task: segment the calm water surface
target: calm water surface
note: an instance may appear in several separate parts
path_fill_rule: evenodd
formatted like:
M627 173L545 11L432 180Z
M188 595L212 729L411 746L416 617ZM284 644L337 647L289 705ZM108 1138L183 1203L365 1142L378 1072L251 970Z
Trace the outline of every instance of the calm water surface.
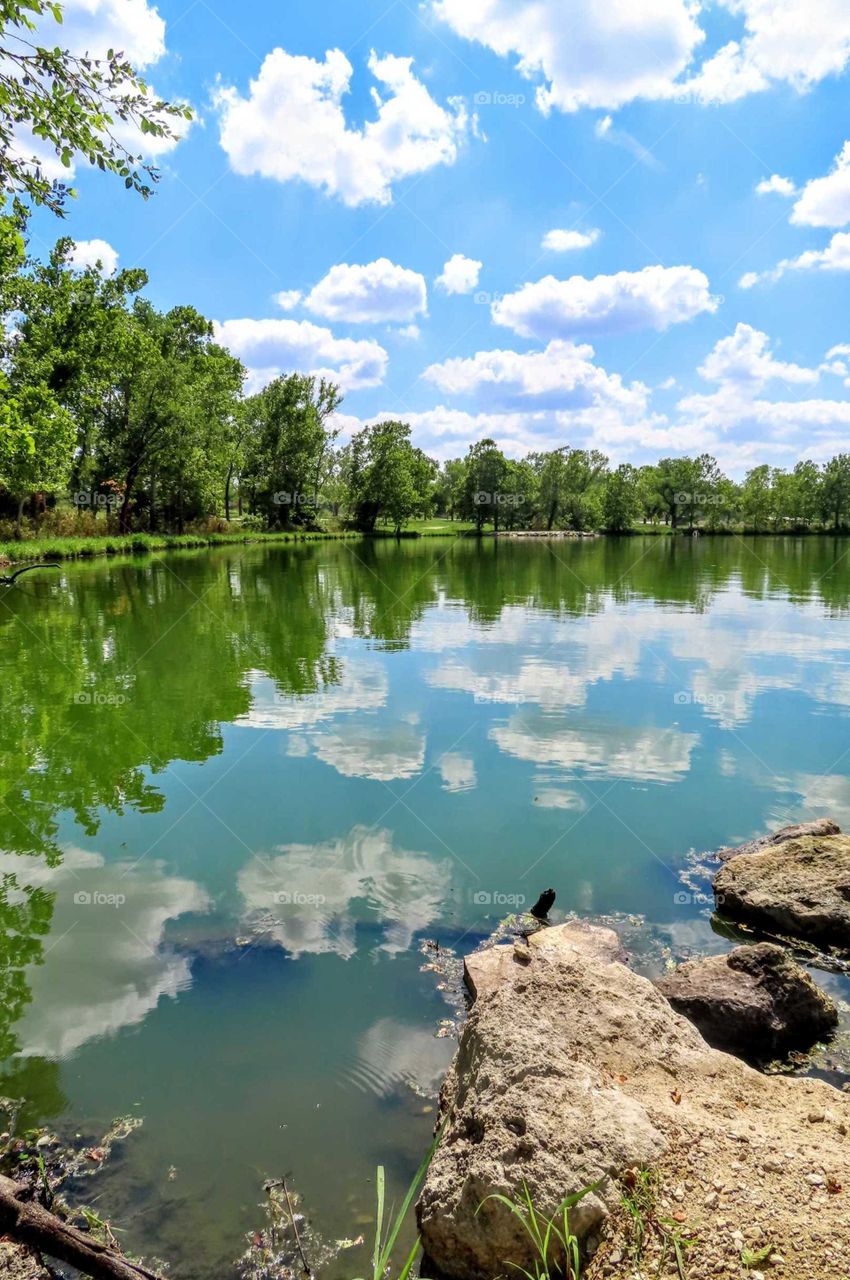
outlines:
M255 548L76 566L25 581L0 596L1 1093L30 1099L28 1118L94 1140L118 1114L145 1118L88 1193L125 1229L125 1244L169 1259L178 1278L224 1276L261 1218L262 1180L287 1174L323 1236L368 1234L376 1162L398 1188L409 1179L431 1135L434 1093L454 1046L434 1033L450 1011L419 951L427 937L463 953L478 944L510 906L555 886L558 912L618 916L644 946L642 965L728 945L711 929L707 905L679 880L689 854L825 812L850 826L850 543L838 539L655 539L537 545L445 540ZM836 975L819 976L839 998L848 993ZM351 1253L345 1266L362 1274L363 1255Z

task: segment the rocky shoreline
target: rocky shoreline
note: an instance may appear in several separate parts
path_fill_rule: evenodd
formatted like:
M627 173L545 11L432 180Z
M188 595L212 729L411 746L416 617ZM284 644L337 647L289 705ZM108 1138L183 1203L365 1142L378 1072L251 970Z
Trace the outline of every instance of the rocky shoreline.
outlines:
M432 1273L455 1280L490 1280L523 1267L538 1275L529 1236L508 1205L527 1191L543 1220L569 1195L584 1193L570 1215L570 1228L580 1240L585 1276L722 1278L773 1275L795 1280L832 1280L850 1273L845 1257L850 1228L850 1095L820 1080L762 1073L756 1066L828 1037L838 1020L834 1004L783 946L762 940L680 966L656 984L632 971L614 931L572 922L500 943L466 958L465 977L473 1002L439 1101L442 1135L416 1207L423 1244ZM850 839L826 819L718 853L721 865L713 880L717 910L729 921L823 946L850 948Z

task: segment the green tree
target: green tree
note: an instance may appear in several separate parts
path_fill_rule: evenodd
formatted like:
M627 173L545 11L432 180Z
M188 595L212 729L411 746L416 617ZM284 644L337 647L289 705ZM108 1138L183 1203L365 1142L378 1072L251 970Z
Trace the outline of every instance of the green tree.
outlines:
M638 518L641 510L638 487L638 472L631 464L623 464L606 476L603 490L601 516L603 528L608 532L621 533L631 530Z
M72 187L48 178L36 151L48 149L69 169L77 156L123 179L125 186L147 198L159 176L158 171L121 141L119 126L134 126L142 137L163 138L174 137L173 124L193 118L190 107L156 98L124 56L111 50L106 60L76 55L61 47L62 5L51 0L0 0L0 189L19 194L60 214Z
M461 501L463 517L474 520L479 533L487 521L493 524L494 530L498 531L501 512L511 498L505 487L509 464L494 440L487 438L471 446L465 460L464 488Z
M329 462L331 446L337 433L328 422L342 402L339 387L329 381L299 374L274 379L263 391L247 399L242 412L247 423L247 462L245 472L255 509L262 513L270 525L287 524L311 525L315 522L322 480Z
M838 454L824 466L821 489L821 501L825 521L830 518L836 530L845 526L850 508L850 454Z
M347 467L348 509L357 527L366 532L373 532L380 517L389 520L398 533L406 521L418 514L425 514L430 510L438 469L437 464L410 443L410 426L398 421L387 421L368 426L354 436L349 449Z
M73 426L70 416L58 403L44 383L26 386L14 393L8 379L0 372L0 482L17 503L16 536L20 538L23 507L29 495L36 490L52 491L65 483L71 463L73 442Z

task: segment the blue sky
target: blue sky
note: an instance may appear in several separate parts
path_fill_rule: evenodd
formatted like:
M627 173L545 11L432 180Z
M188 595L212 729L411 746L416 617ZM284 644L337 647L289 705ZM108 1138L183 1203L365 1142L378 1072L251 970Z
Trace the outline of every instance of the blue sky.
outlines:
M616 462L708 450L734 475L764 460L780 466L846 449L850 410L850 231L850 145L846 154L850 7L845 0L722 0L701 6L681 0L535 0L413 0L237 5L226 0L67 0L64 43L98 52L114 45L142 66L158 93L191 101L200 116L181 143L159 156L164 178L148 204L84 167L65 229L43 213L33 223L36 252L64 229L83 244L80 261L96 256L149 270L151 296L162 307L190 301L219 324L221 337L251 368L251 386L293 368L330 373L347 389L339 426L346 433L382 414L410 420L416 441L437 457L456 456L486 433L513 455L565 443L599 447Z

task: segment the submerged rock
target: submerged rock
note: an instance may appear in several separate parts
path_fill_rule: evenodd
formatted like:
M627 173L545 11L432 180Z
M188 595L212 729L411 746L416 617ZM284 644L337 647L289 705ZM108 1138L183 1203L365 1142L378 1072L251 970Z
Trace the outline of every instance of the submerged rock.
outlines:
M772 834L758 837L738 846L726 846L718 850L716 856L719 860L724 862L734 857L764 850L803 836L826 836L840 834L840 827L831 818L825 817L805 823L786 826Z
M832 1001L782 947L763 943L735 948L729 953L686 962L656 984L675 1009L694 1023L709 1044L755 1062L765 1062L794 1048L807 1049L834 1029L839 1017Z
M850 837L841 834L809 835L790 837L729 859L713 879L713 887L718 912L732 920L820 944L850 948Z
M477 997L464 1028L454 1062L441 1092L442 1135L416 1208L424 1247L437 1272L457 1280L485 1280L536 1264L524 1226L494 1194L516 1200L526 1185L539 1215L550 1216L565 1196L599 1183L571 1212L570 1228L592 1248L603 1235L611 1255L624 1258L622 1275L631 1274L620 1178L634 1180L636 1169L650 1167L670 1192L677 1221L699 1220L693 1252L695 1271L740 1277L741 1251L727 1241L730 1213L738 1215L751 1245L764 1207L772 1242L787 1238L807 1262L806 1276L834 1280L834 1262L826 1263L825 1243L843 1237L847 1198L829 1190L850 1186L850 1098L819 1081L762 1075L736 1058L713 1049L650 982L602 952L558 942L559 928L547 929L522 961L490 960L503 971L503 981ZM707 1194L720 1201L724 1212L704 1213ZM825 1181L814 1190L805 1179L814 1169Z

